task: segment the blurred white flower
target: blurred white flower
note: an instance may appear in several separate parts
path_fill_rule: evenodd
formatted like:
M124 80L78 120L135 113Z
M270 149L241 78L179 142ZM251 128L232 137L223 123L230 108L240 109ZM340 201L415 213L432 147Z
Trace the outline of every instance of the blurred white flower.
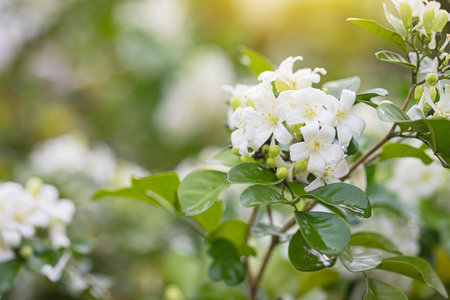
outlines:
M345 160L343 159L336 162L327 162L322 172L312 172L317 178L311 182L304 190L308 192L318 188L326 184L336 183L337 182L341 182L340 178L346 175L349 171L348 166Z

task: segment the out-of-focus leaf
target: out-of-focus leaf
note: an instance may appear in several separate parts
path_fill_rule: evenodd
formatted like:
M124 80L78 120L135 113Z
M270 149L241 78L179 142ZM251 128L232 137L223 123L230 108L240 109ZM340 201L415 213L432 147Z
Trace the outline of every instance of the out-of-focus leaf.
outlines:
M314 249L320 253L325 255L332 256L340 254L345 248L347 246L350 239L350 231L348 226L342 218L332 213L318 212L311 212L295 211L295 218L302 234L307 243Z
M214 170L196 170L187 175L180 184L178 191L178 196L183 213L188 216L192 216L197 215L205 211L212 206L219 196L222 191L229 186L226 173Z
M211 159L206 162L209 163L214 163L221 164L227 166L231 166L231 167L241 162L239 156L235 155L232 151L232 150L227 148L221 151Z
M242 55L245 56L244 62L254 73L257 76L261 73L265 71L273 71L274 69L272 66L264 56L257 52L246 47L241 47L240 51L241 51Z
M257 183L266 184L270 185L280 183L283 179L278 179L276 175L262 164L244 162L237 165L230 169L227 175L228 181L232 183Z
M299 229L293 236L290 241L289 246L288 253L290 261L297 270L302 271L308 272L320 270L326 267L332 266L336 261L336 256L329 256L320 253L309 245L305 240L302 234Z
M401 291L394 287L390 285L380 281L371 278L367 278L366 282L367 290L365 295L364 300L409 300Z
M208 252L213 259L213 261L209 269L209 275L212 280L217 281L224 281L228 285L235 285L241 283L245 278L245 264L241 261L237 252L233 244L226 240L222 239L218 239L213 241L211 247Z
M415 157L421 159L423 163L428 164L432 163L434 161L422 150L414 147L407 144L398 143L392 144L386 144L382 147L382 151L379 157L380 162L381 161L393 158L406 157Z
M418 257L406 256L397 256L383 259L382 263L377 267L378 269L385 270L401 274L415 279L423 282L440 293L443 297L447 298L447 291L432 267L428 262L423 259Z
M355 92L359 89L360 83L360 79L357 75L352 77L346 78L334 81L330 81L323 84L322 89L326 89L327 90L327 94L329 94L337 98L341 97L342 90L347 89Z
M394 253L401 254L397 247L387 238L379 233L362 231L364 232L359 232L352 235L350 240L349 245L358 246L362 246L370 248L375 248L387 251Z
M0 299L9 291L12 286L17 275L24 263L20 260L18 259L15 259L11 260L0 263Z
M369 100L375 97L381 96L382 97L388 96L388 91L382 88L373 88L375 89L371 89L364 92L358 93L356 96L356 100Z
M245 255L253 255L255 254L254 250L246 245L245 241L245 237L247 229L247 223L241 220L235 219L231 219L233 220L228 220L219 226L216 231L212 232L210 238L211 240L220 239L224 239L232 242L240 254Z
M205 211L197 215L193 216L193 219L208 233L213 231L217 228L220 223L222 217L223 211L223 203L220 201L216 201L212 206Z
M376 55L377 59L381 61L388 62L404 66L413 69L417 67L409 62L408 62L406 58L405 58L401 55L397 53L389 51L380 51L374 54Z
M406 53L406 46L401 35L386 28L381 25L373 20L354 18L348 18L347 20L371 32L389 42L395 45L401 49Z

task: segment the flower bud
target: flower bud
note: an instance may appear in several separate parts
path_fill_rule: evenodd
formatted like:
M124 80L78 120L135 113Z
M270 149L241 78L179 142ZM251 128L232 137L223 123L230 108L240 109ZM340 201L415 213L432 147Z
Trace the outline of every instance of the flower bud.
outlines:
M269 157L272 158L277 157L275 156L279 155L280 151L280 147L276 145L272 146L271 146L269 150Z
M254 158L250 156L243 155L242 154L240 158L241 162L256 162Z
M239 97L235 96L230 99L229 103L233 110L236 110L239 106L240 108L241 103Z
M281 168L277 168L276 173L277 178L280 179L284 179L288 177L289 173L288 169L284 167L279 167Z
M437 12L434 22L433 21L432 31L437 32L441 32L444 28L448 21L448 12L445 10L442 9Z
M264 144L261 149L263 154L263 155L267 155L269 152L270 146L266 144Z
M282 81L278 79L274 81L275 87L277 89L278 93L280 93L287 90L292 90L292 89L289 85Z
M26 259L30 257L34 254L34 249L29 245L25 245L19 248L19 254L22 258Z
M437 76L433 73L428 73L425 78L427 86L434 86L437 82Z
M426 112L432 107L427 103L429 102L424 101L422 107L423 112L427 113Z
M420 100L423 94L424 89L423 86L420 85L416 87L414 91L414 97L417 104Z
M404 2L400 3L399 8L400 15L404 26L407 30L410 28L412 21L412 9L410 5L407 1L402 1Z
M437 91L435 87L431 87L429 91L431 100L434 101L435 101L437 95Z
M450 54L449 56L448 54L443 64L445 66L447 66L450 58Z
M34 197L36 197L40 192L43 183L41 179L37 177L32 177L28 179L26 183L26 188L29 193Z
M434 23L435 16L435 12L433 8L430 7L426 9L425 10L423 14L423 21L426 33L429 35L431 34L433 25Z
M232 149L232 153L236 155L240 155L239 150L238 148L233 147Z
M271 168L275 168L276 164L275 166L275 162L273 158L268 158L266 162L267 166Z
M302 172L306 170L308 165L308 159L304 159L304 160L294 162L294 173L296 174L300 172Z

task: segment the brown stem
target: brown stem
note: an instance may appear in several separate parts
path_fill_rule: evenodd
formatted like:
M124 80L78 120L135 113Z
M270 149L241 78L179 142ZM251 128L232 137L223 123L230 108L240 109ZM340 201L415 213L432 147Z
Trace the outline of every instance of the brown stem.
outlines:
M361 164L364 163L368 163L372 159L377 157L377 155L371 156L371 155L387 142L392 136L395 130L396 124L394 124L386 135L382 138L375 144L363 155L356 160L351 166L349 170L348 174L341 178L341 180L344 180L349 178L354 170ZM408 95L404 102L402 106L402 110L404 111L407 107L412 97L414 90L416 86L417 85L413 84L410 89L408 93Z
M252 211L249 218L245 236L245 246L247 243L250 235L250 231L253 224L256 218L257 212L257 206L255 206ZM249 263L247 255L244 260L246 271L247 278L249 282L250 287L252 286L253 278L253 277L250 270Z

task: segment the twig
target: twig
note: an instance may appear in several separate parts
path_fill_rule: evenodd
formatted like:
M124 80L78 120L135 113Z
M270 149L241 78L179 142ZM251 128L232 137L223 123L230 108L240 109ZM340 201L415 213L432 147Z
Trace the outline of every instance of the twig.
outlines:
M248 240L250 236L250 234L251 228L256 218L258 206L255 206L252 211L249 218L245 236L245 245L247 245ZM251 288L253 280L253 277L251 273L249 265L248 256L245 256L244 262L245 264L246 272L250 287Z

